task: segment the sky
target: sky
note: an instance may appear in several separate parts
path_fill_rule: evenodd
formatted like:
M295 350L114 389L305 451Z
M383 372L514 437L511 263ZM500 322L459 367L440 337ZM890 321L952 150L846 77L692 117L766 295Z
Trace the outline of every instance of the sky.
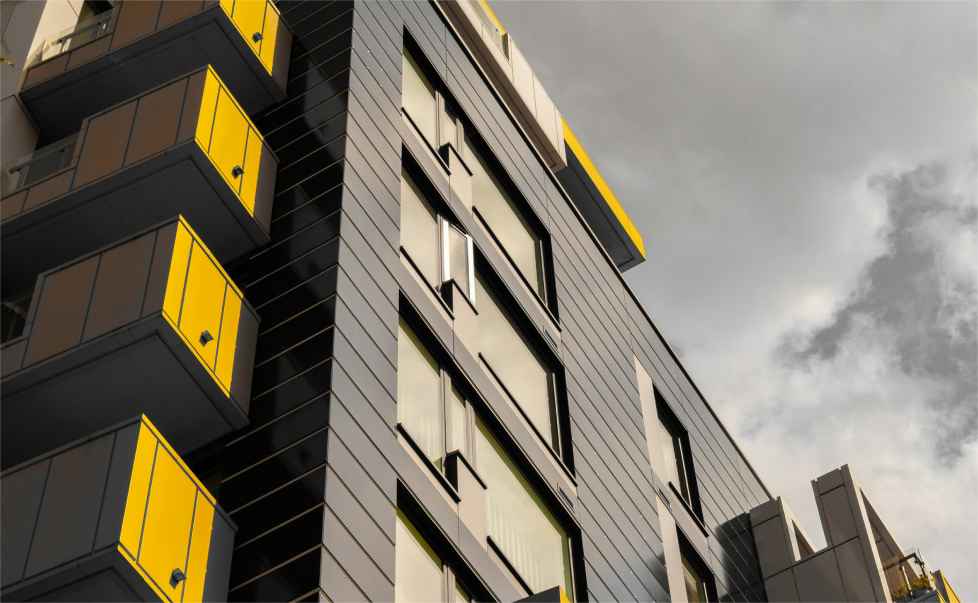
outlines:
M903 548L918 547L933 570L942 567L964 601L978 601L978 202L975 195L978 176L978 3L740 3L497 1L492 6L644 236L649 259L625 277L772 492L785 498L817 545L825 545L809 481L847 462Z

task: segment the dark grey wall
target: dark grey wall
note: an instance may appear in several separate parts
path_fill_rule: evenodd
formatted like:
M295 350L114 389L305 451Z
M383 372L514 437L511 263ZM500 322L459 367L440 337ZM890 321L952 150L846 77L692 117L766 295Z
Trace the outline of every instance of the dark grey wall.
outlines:
M580 526L587 596L593 600L666 600L666 581L633 361L638 357L690 434L706 524L712 534L710 563L723 599L757 599L762 596L745 512L768 496L579 219L547 169L537 159L433 5L425 3L282 1L278 5L296 37L287 100L254 119L281 160L270 246L237 263L231 271L262 318L253 389L252 426L221 445L215 477L221 502L239 524L230 595L231 600L281 600L304 596L335 600L392 600L394 573L393 528L397 500L412 500L444 554L475 587L506 601L516 593L396 440L396 340L399 294L427 321L435 335L451 342L451 333L398 260L399 187L402 145L413 146L400 123L402 31L408 31L551 234L561 323L560 352L565 367L578 496L568 513ZM556 493L558 479L510 410L499 409L499 420L526 464ZM472 362L463 354L454 360L463 368Z

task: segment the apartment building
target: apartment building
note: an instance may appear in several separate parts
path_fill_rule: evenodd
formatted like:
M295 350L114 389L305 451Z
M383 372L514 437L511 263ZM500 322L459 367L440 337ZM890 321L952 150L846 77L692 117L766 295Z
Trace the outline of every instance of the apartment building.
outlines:
M750 511L772 498L621 276L647 257L645 242L515 43L484 1L355 2L312 0L50 0L3 3L2 392L2 597L7 600L450 601L763 601L768 596Z

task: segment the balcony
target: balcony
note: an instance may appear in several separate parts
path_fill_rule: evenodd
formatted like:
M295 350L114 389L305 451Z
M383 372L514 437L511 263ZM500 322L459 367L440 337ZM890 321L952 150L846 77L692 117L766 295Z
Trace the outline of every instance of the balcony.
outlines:
M22 332L3 344L0 413L3 465L10 466L141 412L152 417L180 452L192 450L247 423L258 318L197 234L181 216L167 222L39 276L26 310Z
M214 70L208 66L85 119L79 133L41 149L7 168L13 188L0 199L0 236L3 245L2 278L5 291L18 294L31 285L37 274L178 214L184 214L213 246L214 253L223 263L267 242L278 160Z
M121 601L225 601L235 527L213 498L146 416L140 416L5 471L0 478L2 497L2 600ZM54 420L40 416L36 420Z
M75 131L83 118L157 85L209 64L216 66L247 113L254 114L284 97L292 38L273 3L265 0L191 0L175 2L156 0L123 0L112 10L101 14L44 43L31 59L25 71L20 96L38 125L44 140L53 141Z

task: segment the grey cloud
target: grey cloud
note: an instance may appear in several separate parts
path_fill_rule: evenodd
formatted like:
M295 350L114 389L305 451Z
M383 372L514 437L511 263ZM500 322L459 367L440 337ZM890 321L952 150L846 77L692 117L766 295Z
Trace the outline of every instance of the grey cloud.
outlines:
M890 228L886 253L869 264L851 298L835 313L831 322L807 336L796 333L786 335L775 356L789 368L804 369L812 360L825 361L837 356L852 334L853 321L869 316L879 328L891 330L895 334L894 349L901 371L911 378L939 379L947 388L935 399L903 401L905 405L928 404L942 411L932 428L936 456L940 461L952 464L960 458L966 445L978 437L978 277L975 272L947 275L944 246L961 233L974 233L978 226L978 207L973 186L963 191L954 189L947 163L931 162L906 172L877 174L871 178L871 186L886 198ZM964 181L973 183L978 176L978 150L966 163ZM938 233L922 231L921 225L929 222L941 225Z

